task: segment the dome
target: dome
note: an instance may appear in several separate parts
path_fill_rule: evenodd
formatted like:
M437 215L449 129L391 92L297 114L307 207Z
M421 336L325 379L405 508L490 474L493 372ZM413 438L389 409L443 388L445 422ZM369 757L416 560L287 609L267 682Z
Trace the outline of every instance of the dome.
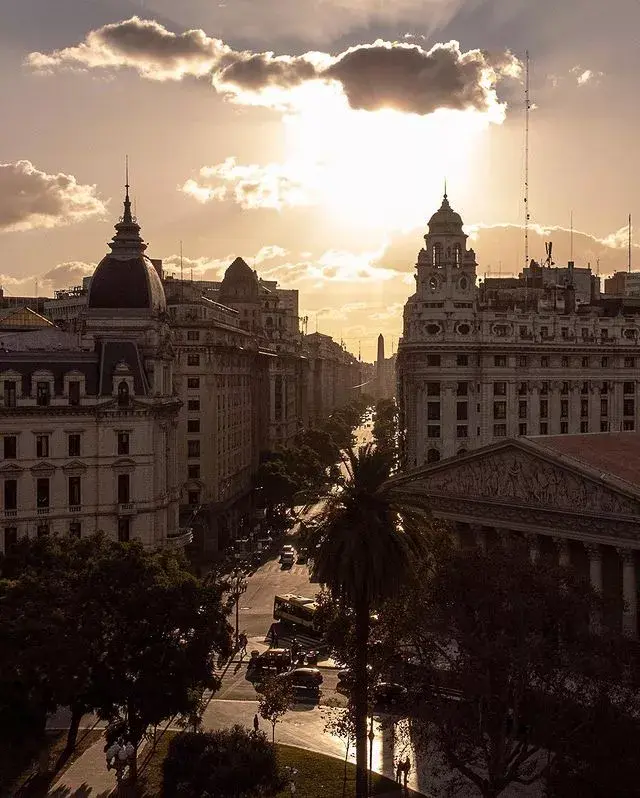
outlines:
M127 184L123 218L115 225L116 234L109 245L112 251L98 265L91 279L88 298L88 307L98 309L141 309L156 312L166 311L166 301L161 279L151 260L145 256L146 245L140 236L140 227L132 216Z
M462 233L462 226L463 224L461 216L451 208L445 192L441 207L434 213L429 221L429 233L432 235L458 235Z
M259 281L257 275L241 257L237 257L230 265L225 272L222 282L220 292L221 301L230 300L249 302L258 302L259 298Z

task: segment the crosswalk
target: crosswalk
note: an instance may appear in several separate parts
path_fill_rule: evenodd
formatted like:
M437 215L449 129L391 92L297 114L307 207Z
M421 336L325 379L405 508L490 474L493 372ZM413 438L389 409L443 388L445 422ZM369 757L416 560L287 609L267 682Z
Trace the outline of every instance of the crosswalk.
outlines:
M297 633L292 630L282 630L277 636L277 644L279 648L290 648L293 639L295 638L299 646L302 651L316 650L317 651L321 644L321 641L316 637L315 637L301 633Z

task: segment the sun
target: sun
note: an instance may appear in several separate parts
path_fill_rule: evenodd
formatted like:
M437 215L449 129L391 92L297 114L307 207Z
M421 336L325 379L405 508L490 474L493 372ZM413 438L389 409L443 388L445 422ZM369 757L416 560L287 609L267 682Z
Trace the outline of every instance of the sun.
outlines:
M442 193L443 180L447 178L450 185L467 185L472 167L473 158L482 135L492 121L487 115L474 111L439 110L428 116L411 115L388 109L372 112L351 109L339 88L318 82L305 85L304 90L297 93L291 111L284 117L287 149L287 171L295 177L329 213L362 228L388 231L414 228L423 222Z

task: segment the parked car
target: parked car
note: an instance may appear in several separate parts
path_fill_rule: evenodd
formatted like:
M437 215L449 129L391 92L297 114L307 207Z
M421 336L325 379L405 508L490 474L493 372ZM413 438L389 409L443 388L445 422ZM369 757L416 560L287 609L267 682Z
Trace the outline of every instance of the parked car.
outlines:
M323 677L321 672L318 668L308 667L298 667L282 675L287 677L295 687L301 687L313 689L319 689L323 681Z
M247 678L251 681L259 681L269 676L280 674L289 670L292 663L290 649L284 648L272 648L260 654L253 650L247 669Z
M280 564L282 568L291 568L295 561L295 556L293 552L288 552L281 555L280 560Z
M407 690L404 686L390 682L381 682L374 686L372 693L372 699L374 706L383 709L400 709L405 707L407 702Z

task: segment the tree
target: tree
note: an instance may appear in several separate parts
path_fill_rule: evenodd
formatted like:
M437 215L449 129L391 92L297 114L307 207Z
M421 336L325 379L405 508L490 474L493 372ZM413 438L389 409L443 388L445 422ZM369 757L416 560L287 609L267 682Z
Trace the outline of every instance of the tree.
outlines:
M201 798L206 795L218 798L248 798L274 795L284 786L285 780L279 775L275 747L269 744L264 733L251 733L238 724L231 728L209 733L189 733L178 735L172 739L163 766L163 795L167 798Z
M348 756L355 737L355 728L354 713L351 707L332 707L329 711L329 716L325 724L324 729L325 733L331 734L344 741L345 749L342 798L346 796L347 772Z
M426 741L435 726L440 747L449 765L474 784L485 798L496 798L511 784L533 784L545 775L560 740L570 743L583 725L585 714L594 710L602 696L615 690L615 664L604 639L590 633L589 618L599 601L587 584L569 571L545 562L531 564L526 549L515 544L510 549L498 548L486 554L478 550L452 551L444 556L429 579L422 581L407 600L404 615L404 633L419 661L409 677L417 716L411 725L418 740Z
M314 534L314 543L319 546L314 557L314 573L319 582L327 586L337 602L353 613L355 633L354 675L355 681L353 695L356 732L356 797L365 798L367 790L367 755L368 653L371 612L387 598L398 593L417 564L427 557L430 528L423 510L399 506L384 487L391 464L389 455L365 445L357 451L347 450L344 461L348 476L342 491L329 496L319 525Z
M293 705L295 698L293 685L286 675L268 677L260 686L259 713L263 719L268 720L272 726L272 743L275 743L275 728L277 723Z

